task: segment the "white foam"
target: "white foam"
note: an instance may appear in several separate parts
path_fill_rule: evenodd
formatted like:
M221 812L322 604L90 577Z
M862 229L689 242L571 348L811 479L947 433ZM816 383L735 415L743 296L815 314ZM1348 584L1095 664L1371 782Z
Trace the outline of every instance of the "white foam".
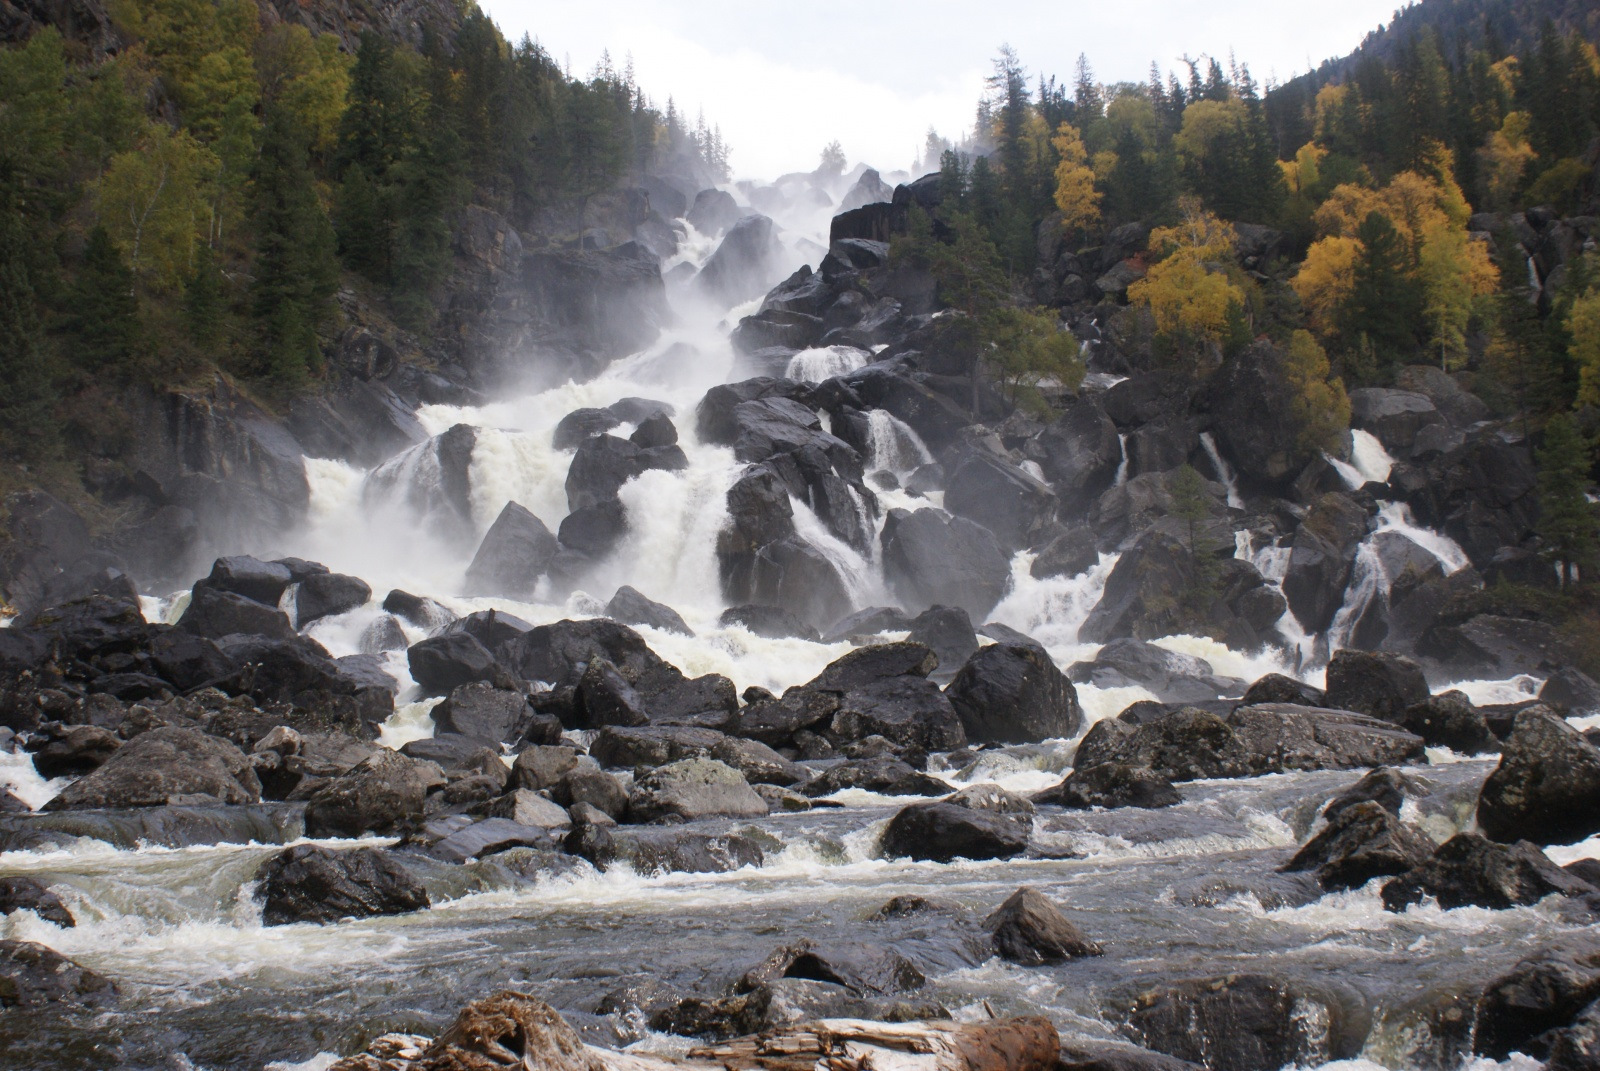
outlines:
M39 774L30 755L20 750L16 752L0 751L0 787L37 810L71 783L71 778L46 779Z

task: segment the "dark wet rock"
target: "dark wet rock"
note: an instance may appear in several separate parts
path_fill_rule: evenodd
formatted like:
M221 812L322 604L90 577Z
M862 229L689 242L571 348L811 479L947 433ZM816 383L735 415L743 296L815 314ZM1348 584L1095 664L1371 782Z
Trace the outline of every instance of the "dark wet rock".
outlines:
M690 758L656 768L637 780L629 794L628 813L631 821L645 823L673 819L688 821L712 816L761 817L769 813L765 801L753 791L741 772L713 759Z
M576 749L568 746L530 746L518 754L511 769L511 783L515 788L537 792L554 788L569 771L578 765Z
M107 979L40 944L16 940L0 940L0 1007L32 1008L48 1004L100 1006L114 1002L118 994L116 986Z
M340 615L363 606L372 598L371 586L357 577L330 573L321 573L309 576L299 582L295 594L295 623L300 628L327 617Z
M1435 850L1434 843L1418 831L1408 826L1377 802L1362 802L1342 809L1319 834L1306 844L1283 869L1290 872L1314 871L1324 888L1334 890L1358 888L1373 878L1403 874L1426 863Z
M1326 703L1329 708L1348 710L1404 725L1407 709L1429 698L1429 689L1422 671L1415 663L1395 655L1346 649L1335 653L1327 669Z
M566 810L545 796L527 789L516 789L494 800L487 809L488 817L508 820L521 826L545 829L558 838L563 838L572 826L571 818Z
M989 530L1007 552L1012 552L1034 545L1054 515L1057 501L1051 488L1021 468L988 453L973 451L951 470L946 483L944 505L950 514L972 521Z
M918 967L892 947L852 942L820 943L807 938L777 949L739 978L734 987L736 991L748 992L781 979L802 979L840 985L856 995L884 996L919 990L927 984L927 978Z
M1249 777L1295 770L1340 769L1396 764L1423 758L1422 740L1386 722L1346 712L1277 704L1241 707L1225 715L1188 707L1136 727L1119 719L1098 722L1080 743L1075 761L1085 767L1107 762L1147 767L1173 782L1201 779Z
M822 642L831 644L850 641L855 636L874 636L886 632L905 632L912 627L911 620L902 610L892 607L870 607L852 613L836 622L822 635Z
M1213 667L1202 659L1167 650L1142 640L1123 638L1113 640L1103 646L1092 663L1078 663L1070 668L1071 677L1080 683L1091 683L1103 688L1139 685L1154 693L1160 701L1168 703L1202 702L1218 698L1221 681L1213 675Z
M407 656L411 674L425 695L447 695L457 687L476 682L509 683L505 669L479 640L463 632L438 635L421 641L408 649Z
M122 745L122 741L110 730L95 725L67 726L51 724L42 727L29 743L28 750L32 752L35 769L44 778L81 777L104 765Z
M687 221L703 234L712 235L725 230L739 220L742 211L732 196L723 190L708 189L698 192L686 216Z
M1444 419L1430 398L1425 395L1408 391L1383 388L1360 388L1350 391L1352 426L1372 433L1385 447L1399 456L1408 455L1421 430L1426 426L1443 423Z
M1505 1060L1515 1051L1541 1058L1547 1057L1546 1046L1556 1039L1554 1034L1575 1021L1593 1001L1600 1000L1600 952L1590 940L1579 940L1564 948L1547 949L1521 960L1506 974L1490 983L1477 1001L1473 1052L1497 1060Z
M1556 1032L1550 1044L1546 1071L1589 1071L1600 1066L1600 1001L1596 1001L1586 1009L1568 1026Z
M345 774L330 780L317 789L308 802L305 819L307 834L312 837L357 837L367 833L387 833L403 820L423 813L427 792L444 784L444 775L435 763L415 760L397 752L381 749Z
M409 742L400 749L400 753L410 758L438 765L442 771L459 770L471 765L480 752L484 751L487 741L479 737L468 736L453 732L436 732L433 737ZM338 773L346 773L357 763ZM369 752L361 761L372 756Z
M824 1019L842 1018L891 1023L949 1019L949 1011L935 1002L863 997L845 986L803 978L780 978L734 996L710 999L697 997L680 998L650 1015L648 1021L654 1031L721 1041Z
M1009 579L1009 561L990 531L963 517L953 517L939 510L926 509L913 512L891 510L882 530L882 547L885 575L904 604L915 608L936 605L959 606L975 619L985 620L1004 593Z
M257 872L255 898L263 904L263 922L269 926L308 922L327 924L349 919L408 913L431 905L427 891L391 852L368 847L336 851L310 844L291 847L268 860Z
M945 801L911 804L893 816L884 832L881 849L888 858L910 857L915 859L949 862L956 858L977 860L1013 857L1026 851L1031 831L1031 820L983 810L978 810Z
M926 677L938 667L937 655L926 645L906 641L874 645L850 651L833 662L804 687L807 691L840 693L905 676Z
M239 594L222 590L203 583L193 589L190 602L178 624L179 629L213 640L230 635L254 635L283 639L294 635L288 616L274 605L266 605Z
M556 538L539 518L517 502L508 502L481 542L466 574L464 594L471 596L500 596L518 599L530 599L540 579L547 574L559 548Z
M830 720L839 707L840 696L834 692L814 691L807 688L795 688L787 691L782 698L757 697L740 714L738 721L730 730L745 738L757 740L772 747L786 747L792 745L796 734L820 728Z
M1501 761L1484 785L1477 808L1478 825L1493 839L1506 842L1524 840L1543 845L1575 843L1600 832L1600 750L1567 722L1541 707L1534 707L1517 714L1513 732L1503 745Z
M1509 845L1497 844L1475 834L1461 833L1439 847L1428 861L1384 885L1382 895L1386 909L1398 912L1431 896L1446 910L1468 905L1500 910L1533 904L1550 895L1584 896L1595 893L1595 888L1559 868L1535 845L1524 841Z
M610 435L602 435L587 440L580 445L571 464L565 484L569 508L574 511L616 499L622 486L642 473L646 467L639 447L625 439Z
M720 615L718 625L723 628L739 626L757 636L773 639L798 638L817 642L820 638L814 628L786 610L776 606L758 605L744 605L729 608Z
M968 740L979 743L1020 744L1075 736L1083 721L1075 689L1041 648L997 643L977 651L960 670L945 692L964 726Z
M1318 1066L1336 1060L1355 1058L1370 1028L1370 1013L1341 994L1325 992L1301 982L1268 975L1238 974L1165 983L1141 988L1127 1005L1123 1032L1129 1038L1152 1049L1218 1071L1274 1071L1287 1065Z
M1071 1038L1063 1040L1060 1058L1057 1066L1060 1071L1199 1071L1199 1066L1180 1059L1127 1044Z
M1539 694L1540 701L1558 710L1563 710L1573 715L1593 713L1600 710L1600 683L1574 667L1564 666L1550 673Z
M595 559L600 559L611 553L626 535L628 526L626 507L617 498L611 498L572 511L560 524L557 537L561 547ZM552 562L559 565L559 558L553 558Z
M441 630L441 634L450 635L462 633L472 636L489 649L493 650L531 630L533 626L524 620L501 610L490 609L476 612L452 621Z
M41 919L63 928L76 927L75 919L60 898L43 883L33 878L19 876L15 877L0 877L0 917L22 910L31 911Z
M256 602L273 607L278 605L285 591L296 577L287 565L275 562L267 562L247 556L217 558L205 582L211 589L237 594Z
M778 226L767 216L745 215L730 226L718 248L705 263L693 284L699 292L725 306L735 305L765 293L780 277L783 247L777 236Z
M1244 695L1240 705L1249 706L1264 704L1290 704L1313 707L1327 707L1326 696L1323 691L1296 679L1284 675L1272 673L1254 682Z
M768 785L786 787L795 785L811 776L809 771L784 757L766 745L754 740L723 737L710 748L709 757L739 771L758 792L761 785Z
M628 795L626 790L616 778L590 764L580 764L563 775L551 791L552 797L558 804L568 808L576 816L579 807L586 806L606 815L613 820L619 820L626 814Z
M81 837L102 841L129 852L148 846L174 848L220 844L286 844L305 835L300 804L223 805L214 803L206 804L189 803L118 810L77 810L0 816L0 851L69 847Z
M557 450L573 450L587 440L607 433L626 421L617 414L607 409L584 408L569 413L558 422L553 434L552 447Z
M977 634L966 611L958 607L934 606L925 611L910 622L908 642L920 643L932 649L948 674L952 674L978 650Z
M456 619L455 614L434 600L395 589L389 592L382 605L382 609L406 621L416 627L431 630L441 628Z
M1376 803L1395 817L1399 816L1407 796L1419 794L1413 781L1400 771L1387 767L1378 767L1362 777L1360 781L1331 801L1323 811L1323 817L1330 823L1334 822L1341 812L1356 805L1369 802Z
M247 757L232 744L190 729L159 728L142 734L121 748L97 770L70 785L44 806L52 811L104 808L155 807L174 801L243 804L259 802L262 789Z
M223 654L243 666L240 676L243 691L259 704L285 703L294 708L293 727L310 731L343 731L374 738L382 722L392 715L397 684L371 656L352 656L342 661L331 658L324 647L308 637L296 635L285 641L254 637L227 637L219 645Z
M616 666L603 658L596 658L590 662L575 688L575 728L598 729L610 726L641 726L649 724L650 719L643 699Z
M1429 746L1444 747L1463 755L1476 755L1499 750L1499 744L1483 712L1478 710L1463 693L1453 691L1428 698L1409 707L1397 723L1421 737Z
M760 867L764 861L763 851L755 840L739 834L713 834L670 828L636 828L616 828L605 838L605 846L596 857L584 856L603 869L617 862L625 862L639 875L648 877L668 873L725 873L748 867Z
M1299 472L1308 454L1301 445L1303 426L1294 414L1295 389L1285 374L1284 353L1270 342L1259 342L1226 359L1209 384L1208 392L1215 421L1213 429L1219 451L1250 485L1281 488Z
M1024 885L984 920L984 928L992 935L998 954L1003 958L1024 966L1057 964L1081 957L1103 955L1103 950L1066 918L1051 900L1033 888Z
M1368 518L1365 510L1349 496L1341 493L1328 493L1319 498L1295 535L1288 567L1283 583L1283 592L1296 618L1308 632L1322 632L1331 624L1341 606L1359 545L1368 532Z
M722 733L704 728L647 726L640 727L608 726L599 733L590 748L590 755L604 767L631 770L639 766L656 767L690 758L705 758L725 738Z
M1105 808L1110 809L1127 807L1157 809L1182 803L1182 797L1169 781L1146 767L1133 767L1116 763L1102 763L1097 765L1077 768L1059 785L1036 794L1033 798L1034 803L1062 806L1071 809Z
M645 625L661 631L673 632L692 637L694 633L675 610L668 606L651 600L630 586L625 586L618 589L606 608L606 615L614 620L630 625Z
M1078 577L1094 567L1099 562L1099 552L1093 530L1086 526L1073 528L1051 540L1037 556L1030 568L1030 575L1037 579L1046 579L1054 577Z
M558 846L559 839L554 830L545 827L522 825L507 818L493 817L476 820L464 815L448 815L435 818L424 824L420 832L407 837L404 846L416 848L429 857L446 863L459 864L518 848L551 850Z
M1156 638L1181 631L1171 592L1187 590L1192 584L1192 562L1187 547L1175 537L1157 529L1151 529L1123 554L1107 579L1103 596L1080 629L1080 638L1085 642L1105 642L1119 638Z
M556 687L576 685L590 662L598 658L607 660L634 686L664 679L681 679L681 675L652 651L638 633L624 625L607 619L592 619L579 621L568 620L534 628L498 649L510 669L522 679L545 682Z
M403 651L408 647L409 642L396 617L389 614L383 614L364 630L358 642L362 653L379 655L392 651Z
M901 747L917 748L925 752L954 750L966 745L966 735L959 716L937 684L921 676L905 675L862 684L845 691L825 735L837 747L878 735Z
M878 758L851 760L832 766L797 788L803 794L814 799L852 788L885 795L943 796L949 793L951 785L914 768L905 762L889 757Z
M449 696L431 711L438 732L456 733L495 744L512 742L519 737L523 724L531 713L525 696L520 692L500 689L486 682L474 682L454 688Z

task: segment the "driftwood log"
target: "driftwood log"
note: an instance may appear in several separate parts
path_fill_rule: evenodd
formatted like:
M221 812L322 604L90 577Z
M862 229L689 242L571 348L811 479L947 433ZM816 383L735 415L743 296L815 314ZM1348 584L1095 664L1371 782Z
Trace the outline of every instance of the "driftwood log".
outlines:
M885 1023L856 1020L820 1020L692 1050L682 1059L607 1050L585 1045L555 1009L528 994L505 991L465 1007L450 1027L429 1044L410 1036L381 1037L366 1053L340 1060L329 1071L738 1071L1054 1071L1060 1051L1059 1035L1049 1020L1037 1017L970 1023L947 1022Z

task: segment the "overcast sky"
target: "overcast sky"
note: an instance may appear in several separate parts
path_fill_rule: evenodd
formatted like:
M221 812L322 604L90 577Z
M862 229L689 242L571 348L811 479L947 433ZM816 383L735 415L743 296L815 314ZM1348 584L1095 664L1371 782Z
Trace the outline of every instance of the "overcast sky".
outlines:
M576 74L587 74L607 48L619 67L631 52L638 81L663 107L669 94L691 117L700 109L724 131L738 177L767 177L815 167L822 146L837 137L852 163L862 159L885 171L909 167L930 124L947 136L968 128L991 61L1000 44L1011 43L1032 75L1047 73L1070 82L1077 56L1086 52L1100 81L1145 80L1151 61L1182 71L1180 56L1236 54L1260 81L1287 79L1326 58L1351 52L1365 34L1390 19L1398 0L993 0L920 0L916 3L808 0L779 3L740 0L479 0L513 41L528 32Z

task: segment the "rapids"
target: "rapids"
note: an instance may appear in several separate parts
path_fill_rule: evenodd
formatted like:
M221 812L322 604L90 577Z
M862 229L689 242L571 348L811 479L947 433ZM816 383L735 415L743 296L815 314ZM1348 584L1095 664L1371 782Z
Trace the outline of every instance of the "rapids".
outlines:
M86 839L69 849L0 853L0 874L36 877L56 888L80 923L63 931L24 910L0 922L0 937L40 941L117 981L123 999L108 1011L8 1010L0 1014L0 1066L8 1068L320 1068L385 1031L437 1032L463 1003L507 985L539 993L599 1042L668 1045L634 1023L586 1015L608 991L648 981L713 992L780 944L803 936L892 944L932 965L930 995L961 1017L1045 1013L1072 1035L1114 1037L1098 1008L1138 978L1195 976L1257 967L1354 986L1379 1010L1362 1059L1343 1068L1410 1068L1428 1061L1430 1004L1474 990L1534 947L1558 944L1582 927L1551 903L1508 911L1383 911L1376 885L1307 902L1272 875L1315 826L1319 808L1361 774L1313 773L1181 785L1184 803L1168 811L1041 812L1034 841L1060 858L946 865L879 859L875 842L897 801L853 790L837 797L846 807L706 827L747 831L765 848L766 865L722 875L599 873L585 865L528 885L494 862L418 865L436 906L416 914L329 926L263 927L252 874L279 845L120 849ZM236 550L310 558L369 581L376 601L309 629L335 656L353 654L389 588L433 596L460 614L497 607L535 624L598 614L620 584L676 608L697 636L639 629L652 649L691 675L715 673L775 691L809 680L851 646L757 637L742 627L725 627L714 544L727 519L726 493L742 469L729 448L698 442L693 412L704 391L735 376L727 328L757 305L708 310L676 292L680 325L595 379L470 408L427 406L418 416L433 435L463 423L479 430L470 468L473 539L464 544L420 522L403 491L438 478L416 457L390 461L406 478L387 496L361 471L339 461L307 459L311 515L302 531ZM564 483L573 452L550 446L555 425L568 413L636 396L671 404L688 469L646 473L621 489L629 532L571 595L540 592L527 601L457 598L474 544L508 501L520 502L554 529L567 511ZM895 894L939 896L985 914L1023 883L1042 889L1108 952L1104 958L1045 968L966 962L911 921L873 923L865 917ZM1023 552L992 620L1036 637L1063 668L1097 653L1078 635L1118 559L1106 553L1082 576L1035 580ZM1075 740L984 751L971 767L932 766L953 788L990 781L1023 793L1054 785L1071 767ZM1320 680L1313 643L1286 614L1280 647L1241 653L1204 638L1168 636L1160 646L1207 659L1218 674L1250 680L1275 671ZM1453 570L1465 562L1459 548L1386 505L1332 638L1338 644L1389 583L1371 542L1386 532L1406 538ZM1440 840L1470 825L1474 793L1493 763L1440 753L1420 775L1436 787L1415 817ZM841 543L798 501L796 527L839 568L858 607L889 602L880 562ZM905 480L933 457L913 431L886 413L872 412L869 470ZM392 748L433 734L432 700L417 701L403 652L385 657L403 690L381 740ZM0 783L36 807L60 790L21 756L0 753ZM860 367L871 355L838 346L796 355L789 375L816 381ZM1353 487L1386 478L1390 461L1373 437L1357 431L1352 462L1332 461ZM1143 689L1078 686L1086 728L1151 695ZM828 212L785 223L795 268L825 240ZM1462 685L1480 703L1528 698L1542 681L1467 682ZM1238 553L1281 583L1289 552L1241 537ZM890 508L927 509L941 498L882 492L876 524ZM678 261L699 265L716 245L690 228ZM188 593L149 602L150 619L176 620ZM1237 508L1233 476L1208 437L1204 445ZM1593 841L1565 853L1600 856Z

